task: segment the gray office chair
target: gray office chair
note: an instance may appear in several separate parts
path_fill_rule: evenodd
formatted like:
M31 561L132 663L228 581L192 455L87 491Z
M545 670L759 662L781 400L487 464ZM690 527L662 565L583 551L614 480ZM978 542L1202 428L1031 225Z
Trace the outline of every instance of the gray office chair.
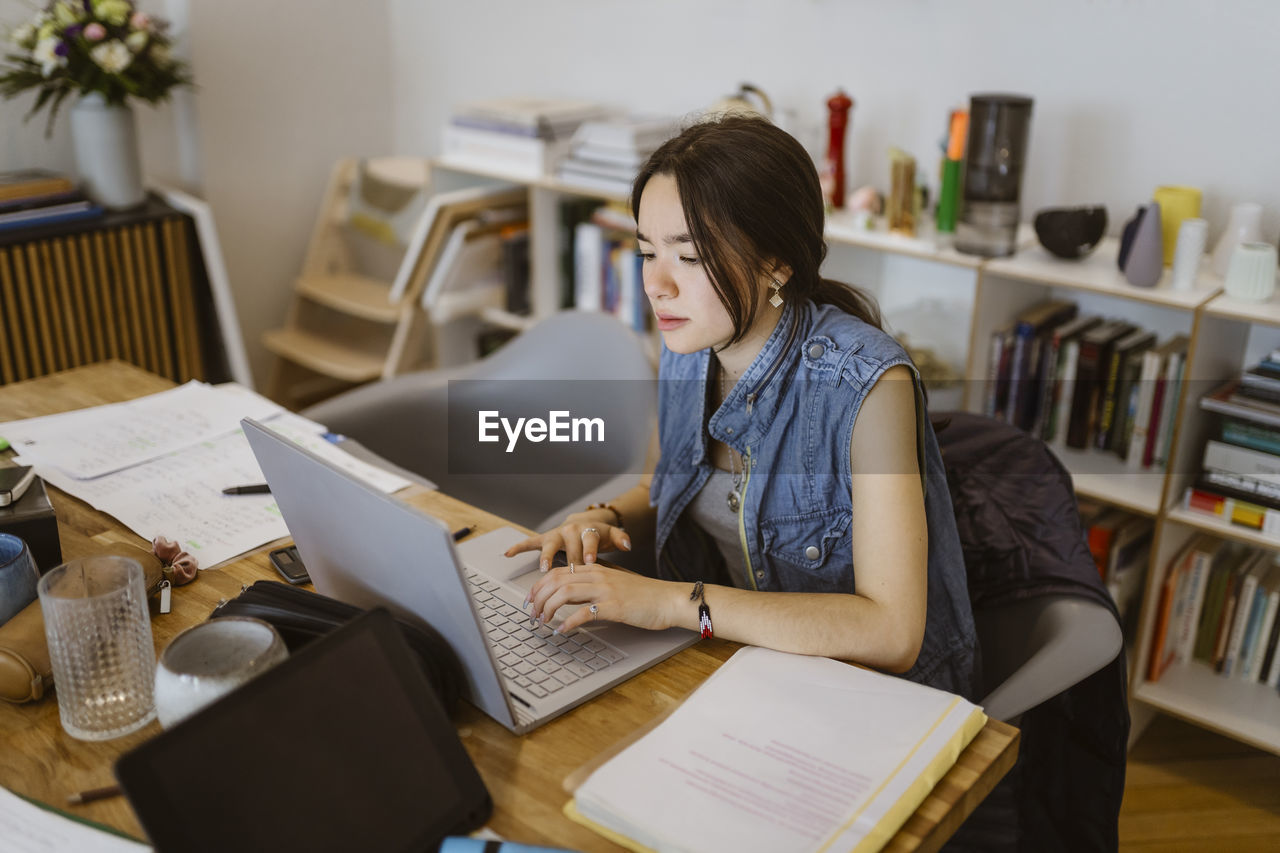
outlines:
M981 703L990 717L1014 723L1023 713L1091 675L1116 658L1123 644L1120 626L1111 611L1101 604L1082 597L1066 595L1046 595L1014 603L975 612L974 617L981 646L985 696Z
M358 388L307 409L303 414L352 439L397 466L432 481L447 494L535 530L545 529L571 511L623 492L638 478L656 419L656 375L637 334L608 314L563 311L528 329L487 358L456 368L416 372ZM455 413L486 408L502 411L537 410L559 409L600 411L603 397L607 434L606 445L584 443L562 446L568 454L562 466L533 473L466 473L472 461L458 451L469 442L457 442L450 454L447 440L450 428L476 431L475 420L449 423L449 403L452 398Z

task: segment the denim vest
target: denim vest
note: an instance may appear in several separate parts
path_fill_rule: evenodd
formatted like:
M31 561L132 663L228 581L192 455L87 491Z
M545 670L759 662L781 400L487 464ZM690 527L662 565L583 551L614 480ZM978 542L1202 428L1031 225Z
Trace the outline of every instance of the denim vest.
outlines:
M709 349L683 356L664 349L660 361L659 416L661 457L652 482L650 501L657 509L656 543L660 578L728 583L717 547L684 511L712 473L708 435L734 448L746 463L738 523L748 578L759 591L856 592L850 535L852 517L850 443L858 409L876 380L890 367L901 364L916 372L907 354L889 335L832 306L787 301L776 329L719 409L707 415L713 361ZM976 640L961 549L937 440L920 404L916 426L928 526L927 623L919 657L904 677L977 699Z

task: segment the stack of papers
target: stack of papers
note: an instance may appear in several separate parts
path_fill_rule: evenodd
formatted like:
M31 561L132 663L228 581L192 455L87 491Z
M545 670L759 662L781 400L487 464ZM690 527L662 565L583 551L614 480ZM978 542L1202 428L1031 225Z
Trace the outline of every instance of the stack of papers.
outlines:
M565 813L630 849L716 853L851 850L861 853L880 849L912 814L987 720L982 711L959 696L829 659L749 647L740 650L662 724L600 767L577 790Z
M19 452L18 464L32 465L47 482L105 512L148 540L162 535L177 541L207 569L289 534L271 494L223 496L225 487L265 482L264 477L240 428L240 418L251 417L387 493L407 486L409 481L352 457L325 438L326 428L290 412L237 384L213 386L194 381L174 389L127 402L0 424L0 434Z

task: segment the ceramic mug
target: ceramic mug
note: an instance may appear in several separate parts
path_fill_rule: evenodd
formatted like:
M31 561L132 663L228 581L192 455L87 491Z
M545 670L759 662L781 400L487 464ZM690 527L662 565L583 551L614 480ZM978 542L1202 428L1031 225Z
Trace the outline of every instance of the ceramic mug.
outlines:
M1261 242L1247 242L1237 246L1233 254L1223 288L1227 295L1240 299L1259 302L1269 300L1276 291L1277 251L1273 244Z
M27 544L19 537L0 532L0 624L4 623L21 611L36 598L39 576Z
M280 636L268 622L248 617L219 617L189 628L174 638L161 655L155 671L155 691L156 715L162 727L168 728L285 659L289 654Z
M1153 200L1160 206L1161 214L1163 249L1163 265L1170 266L1175 258L1175 248L1181 224L1184 220L1200 218L1202 194L1198 188L1183 186L1160 186L1153 192Z

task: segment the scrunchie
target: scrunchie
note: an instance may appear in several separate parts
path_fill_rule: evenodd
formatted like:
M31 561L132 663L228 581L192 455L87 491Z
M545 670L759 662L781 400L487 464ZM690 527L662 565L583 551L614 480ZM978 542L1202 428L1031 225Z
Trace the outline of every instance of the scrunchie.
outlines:
M177 542L158 535L152 542L152 551L166 567L172 569L172 583L176 586L188 583L195 579L199 568L198 561L186 551L182 550Z

